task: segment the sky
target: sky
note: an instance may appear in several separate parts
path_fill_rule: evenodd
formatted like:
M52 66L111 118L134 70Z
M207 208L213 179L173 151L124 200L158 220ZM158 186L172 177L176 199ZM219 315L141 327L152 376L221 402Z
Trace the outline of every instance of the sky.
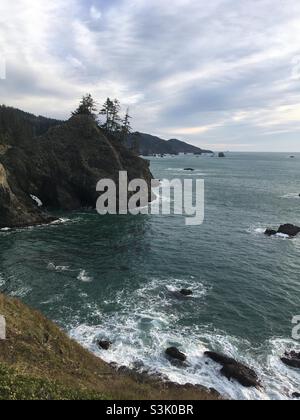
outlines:
M108 97L118 97L125 108L129 105L134 129L168 139L177 138L209 149L227 151L281 151L300 152L300 0L102 0L15 0L0 2L0 102L40 115L66 119L76 107L82 95L90 92L100 105Z

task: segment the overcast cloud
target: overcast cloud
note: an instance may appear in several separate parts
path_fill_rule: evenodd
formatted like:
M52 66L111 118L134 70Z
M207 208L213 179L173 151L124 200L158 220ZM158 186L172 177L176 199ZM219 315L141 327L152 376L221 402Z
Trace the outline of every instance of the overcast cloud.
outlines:
M197 145L218 150L263 151L300 151L300 0L171 0L53 0L49 2L38 0L16 0L8 2L0 0L0 77L6 60L6 78L0 81L0 102L32 112L58 118L68 118L81 96L89 91L101 103L107 96L119 98L125 106L130 106L135 129L168 138L177 137Z

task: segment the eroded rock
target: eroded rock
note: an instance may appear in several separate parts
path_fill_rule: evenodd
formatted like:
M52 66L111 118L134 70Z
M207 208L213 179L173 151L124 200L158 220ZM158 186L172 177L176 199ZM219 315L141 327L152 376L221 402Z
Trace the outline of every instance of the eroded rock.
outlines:
M96 190L96 186L99 180L105 178L115 180L118 185L119 171L127 171L129 181L139 178L145 179L151 192L150 186L152 178L149 168L149 162L137 157L117 140L113 138L109 138L90 116L84 115L73 116L68 122L59 121L49 122L43 118L44 130L37 130L42 119L10 108L0 107L0 228L11 228L48 223L54 220L42 209L36 205L29 195L37 197L43 204L45 209L54 209L68 211L83 208L95 208L99 194Z
M205 355L215 362L223 366L221 370L221 374L229 380L233 379L240 383L244 387L260 387L260 382L257 375L255 371L241 363L232 358L222 354L214 352L205 352Z
M293 237L297 236L300 232L300 227L298 227L292 224L284 224L279 227L278 232L279 233L287 235L291 237Z
M187 356L178 349L175 347L171 347L167 349L166 352L165 352L168 357L172 359L177 360L181 362L185 362L187 360Z
M285 225L281 225L277 231L273 229L268 228L265 232L265 235L269 236L273 236L277 234L288 235L286 236L293 237L297 236L300 232L300 227L298 227L292 224L283 224Z
M112 342L111 342L107 340L102 340L98 341L98 346L100 349L108 351L111 347L112 346Z

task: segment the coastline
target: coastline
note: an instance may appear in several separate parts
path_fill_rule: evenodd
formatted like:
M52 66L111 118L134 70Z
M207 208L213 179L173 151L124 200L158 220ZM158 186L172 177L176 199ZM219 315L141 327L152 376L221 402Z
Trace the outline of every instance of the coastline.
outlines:
M2 291L21 299L28 304L38 308L51 319L56 320L73 339L108 364L115 362L122 367L111 366L115 374L133 377L140 383L151 382L150 388L162 380L166 384L165 377L148 377L153 372L163 372L171 383L172 390L179 383L203 384L206 388L214 388L222 395L234 400L255 399L292 399L298 390L297 374L283 364L281 359L285 352L299 350L296 342L291 339L291 313L297 313L297 253L299 238L288 239L281 236L268 237L264 233L267 226L276 227L290 217L277 216L279 207L289 215L291 211L297 217L299 195L294 184L288 185L296 169L292 167L291 178L286 179L282 176L269 194L269 204L260 198L262 193L265 198L264 184L260 189L260 181L249 186L257 192L255 208L245 215L243 203L246 199L250 210L252 205L249 194L244 193L240 208L233 211L242 214L237 227L236 220L228 220L222 212L226 203L232 213L226 189L219 189L219 180L215 181L215 176L230 172L244 183L244 165L248 172L253 165L261 165L262 155L252 158L246 154L231 160L217 161L199 160L198 166L193 158L172 161L157 159L152 165L159 179L169 175L182 177L184 173L182 168L190 166L209 183L208 198L221 205L218 212L214 206L208 208L212 215L222 222L223 229L215 228L209 219L201 229L201 241L196 231L186 231L186 238L181 239L181 252L170 239L176 238L178 226L175 219L138 218L121 223L98 223L98 217L89 212L83 218L81 213L65 213L50 224L10 229L13 238L18 231L18 240L11 240L9 234L3 234L3 255L8 257L9 266L3 266L0 283L8 287ZM256 371L265 386L262 392L245 389L219 375L220 367L207 362L203 355L205 350L213 349L233 357ZM163 351L170 344L178 345L188 353L190 365L187 369L177 369L168 363ZM269 334L269 324L263 322L267 313L269 321L274 320L274 298L280 290L283 279L288 292L295 291L275 310L280 312L280 322L273 326L274 333ZM182 301L175 298L171 291L186 287L194 291L194 298ZM110 352L97 351L95 337L110 339L114 344ZM292 266L283 264L281 276L277 279L274 262L280 260L283 252L288 253ZM215 263L212 252L219 257L230 256L226 270L218 264L208 267L207 262ZM138 264L141 253L150 243L152 247L147 263L140 268ZM144 331L150 331L149 341L139 347L138 342ZM235 263L247 254L247 270ZM269 159L269 167L274 168L283 157ZM234 313L227 311L227 304L231 302L235 295ZM142 371L144 365L146 374L130 371L122 365ZM245 284L248 289L240 301L240 290ZM29 249L33 258L23 267ZM41 244L45 251L44 258L40 259L40 247L35 244ZM230 197L235 197L236 184L233 189L229 187ZM64 222L64 228L47 228ZM186 329L182 330L181 318L188 323ZM76 275L84 271L89 281ZM91 256L81 250L84 242ZM258 254L264 269L257 267ZM249 325L250 318L256 330L254 334ZM216 303L224 310L215 313ZM256 215L257 203L261 203L260 213ZM170 261L169 267L164 267L163 260ZM250 349L249 344L257 346L255 352ZM217 199L209 190L218 191ZM270 248L274 254L274 259L269 256ZM253 278L249 285L249 271ZM169 241L161 241L159 237L164 237ZM62 246L63 253L56 252ZM199 255L206 256L200 262ZM19 252L18 265L15 257ZM182 261L188 262L186 266L181 265Z
M153 377L124 368L117 369L91 353L69 337L57 326L46 318L39 312L30 308L17 299L0 294L0 313L5 317L7 326L7 340L0 340L0 369L2 373L0 377L0 399L90 399L113 400L117 399L128 400L218 400L223 399L216 391L199 386L187 385L182 386L174 383L164 381L157 377Z

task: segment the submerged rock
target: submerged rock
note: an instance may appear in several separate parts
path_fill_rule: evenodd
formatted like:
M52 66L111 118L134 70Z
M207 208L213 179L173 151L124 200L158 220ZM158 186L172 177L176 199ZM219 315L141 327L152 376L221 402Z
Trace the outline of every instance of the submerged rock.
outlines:
M260 383L257 375L255 371L232 358L215 352L205 352L205 356L209 357L211 359L215 362L222 365L221 374L229 380L233 379L240 383L243 387L260 387Z
M172 348L168 348L165 353L166 353L167 356L172 359L177 360L181 362L185 362L187 360L187 356L176 348L177 347L170 347Z
M184 171L195 171L195 169L191 168L185 168Z
M275 236L277 233L277 231L272 229L268 229L265 231L265 235L270 236Z
M103 350L109 350L112 345L112 342L105 340L102 340L98 341L98 347Z
M182 289L181 291L180 289L180 294L185 297L188 297L193 295L193 291L188 289Z
M292 394L292 398L296 399L300 399L300 393L298 392L296 392Z
M179 290L169 290L170 294L174 297L180 300L182 300L192 296L193 295L193 291L188 289L183 289Z

